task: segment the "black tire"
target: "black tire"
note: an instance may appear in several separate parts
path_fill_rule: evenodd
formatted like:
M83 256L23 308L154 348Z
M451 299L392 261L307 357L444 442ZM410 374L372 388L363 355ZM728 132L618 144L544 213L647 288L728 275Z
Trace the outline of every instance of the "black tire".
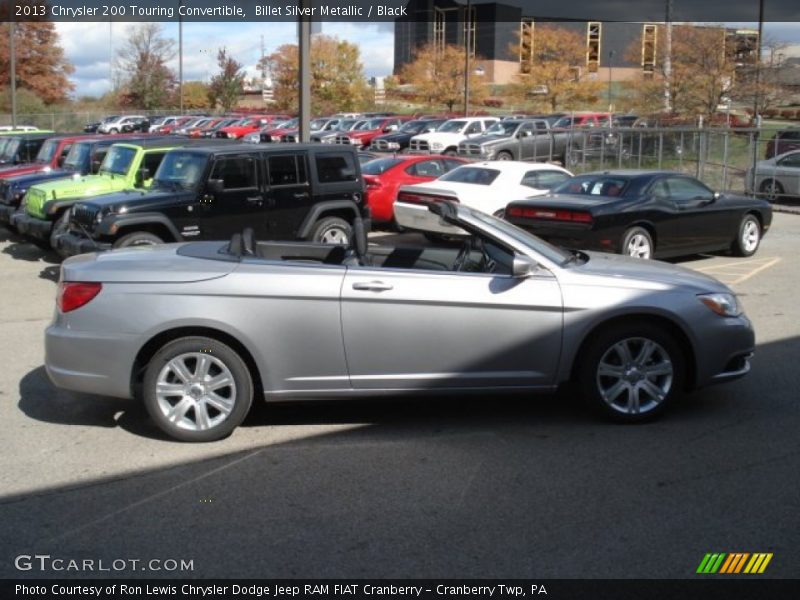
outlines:
M762 233L761 223L755 215L751 214L747 214L742 218L737 231L737 236L732 245L732 253L737 256L742 257L748 257L754 255L760 245Z
M447 148L443 153L443 155L451 157L454 157L458 155L457 149L451 148Z
M636 226L627 230L623 236L621 247L621 254L633 257L645 259L651 259L654 253L655 247L652 236L648 230L640 226Z
M153 356L146 369L142 391L144 404L151 418L162 431L174 439L187 442L206 442L218 440L228 436L243 421L250 409L253 397L253 386L251 373L241 356L226 344L208 337L192 336L177 339L167 343ZM218 393L209 389L208 382L223 376L233 383L217 387ZM191 376L183 381L172 367L175 361L183 365L185 374ZM175 386L175 393L171 395L160 386ZM205 360L208 366L204 375L200 360ZM174 417L170 418L169 411L174 411Z
M118 129L114 128L113 128L109 130L109 134L114 135L119 133Z
M317 222L312 229L311 238L312 242L336 244L348 246L352 240L353 232L352 226L345 220L339 217L324 217Z
M661 327L645 321L634 321L626 324L616 324L591 335L586 346L577 358L577 379L582 398L590 404L593 409L608 417L620 422L631 423L646 421L657 417L683 391L686 371L686 361L680 346L674 338ZM627 347L632 360L626 363L619 349L623 346Z
M513 156L510 152L506 151L500 151L496 156L496 160L501 161L508 161L515 160Z
M58 219L53 225L49 240L50 247L56 251L62 258L67 256L58 248L57 237L60 235L68 232L69 228L70 209L67 209Z
M164 240L158 236L152 233L144 231L136 231L125 235L116 240L113 245L114 248L121 248L137 246L149 246L163 244Z
M493 216L497 218L504 219L505 217L505 209L499 209L492 213Z
M784 195L785 191L781 183L773 179L768 179L763 181L759 189L764 198L770 201L777 201Z

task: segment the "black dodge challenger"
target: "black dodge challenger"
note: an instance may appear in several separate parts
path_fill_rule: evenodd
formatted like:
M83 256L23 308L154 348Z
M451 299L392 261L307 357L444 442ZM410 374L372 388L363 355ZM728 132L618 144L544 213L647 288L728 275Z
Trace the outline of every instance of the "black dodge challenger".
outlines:
M553 243L564 247L621 253L640 258L661 258L713 251L728 250L739 256L750 256L755 253L772 220L772 209L768 202L756 198L715 192L694 177L667 171L618 170L591 173L573 177L554 189L547 195L509 203L505 211L505 218L512 223Z

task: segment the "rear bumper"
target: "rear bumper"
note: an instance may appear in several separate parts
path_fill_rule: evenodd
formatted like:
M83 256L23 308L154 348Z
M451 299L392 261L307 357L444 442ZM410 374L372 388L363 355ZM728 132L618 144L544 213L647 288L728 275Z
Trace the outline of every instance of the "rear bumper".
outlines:
M53 222L36 218L24 213L18 212L12 218L12 223L20 233L42 240L48 240L52 231Z
M55 249L65 256L72 256L92 252L108 251L112 248L112 244L99 242L70 232L56 236L55 245Z

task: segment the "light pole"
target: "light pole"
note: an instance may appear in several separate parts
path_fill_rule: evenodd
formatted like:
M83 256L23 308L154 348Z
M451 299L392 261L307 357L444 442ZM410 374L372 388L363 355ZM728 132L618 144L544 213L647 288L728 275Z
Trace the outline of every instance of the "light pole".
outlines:
M10 87L12 111L12 128L16 128L17 122L16 86L16 60L15 37L15 21L9 21L10 41Z
M615 50L610 50L608 53L608 89L607 93L608 101L608 109L609 113L611 112L613 107L612 100L612 74L613 70L612 61L615 54Z
M179 111L182 116L184 112L183 81L183 53L182 18L180 14L180 8L182 5L182 0L179 0L179 16L178 20L179 30Z
M467 0L467 4L464 29L465 33L465 59L464 76L465 80L464 85L464 112L465 118L469 113L469 100L470 88L469 84L470 64L470 45L471 23L471 0Z

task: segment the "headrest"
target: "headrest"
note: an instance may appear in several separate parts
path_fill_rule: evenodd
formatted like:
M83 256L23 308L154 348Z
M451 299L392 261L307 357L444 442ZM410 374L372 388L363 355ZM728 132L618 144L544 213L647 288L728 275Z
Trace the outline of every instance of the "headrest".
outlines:
M249 227L243 230L241 238L242 240L242 254L248 256L255 256L255 241L254 232L253 228Z
M238 257L242 256L243 252L243 245L242 234L238 233L234 233L232 237L230 242L228 246L228 253Z

